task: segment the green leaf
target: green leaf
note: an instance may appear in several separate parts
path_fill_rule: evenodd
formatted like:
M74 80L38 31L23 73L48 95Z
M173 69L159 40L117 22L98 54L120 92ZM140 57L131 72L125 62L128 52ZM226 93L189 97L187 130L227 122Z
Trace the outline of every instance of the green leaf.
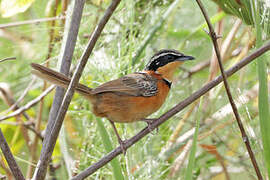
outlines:
M263 145L263 149L264 157L265 162L268 173L268 178L270 178L270 125L270 118L268 97L268 88L267 71L266 60L265 55L261 55L263 56L258 57L258 64L257 62L258 68L259 86L258 105L259 113L260 127ZM263 43L262 32L262 28L260 23L261 21L261 17L258 12L258 4L256 7L256 3L255 0L253 0L253 7L252 5L253 14L255 14L254 18L256 35L256 46L257 48L261 47Z
M199 108L198 109L196 113L196 123L195 130L193 138L192 145L189 157L188 165L185 177L186 180L192 180L193 171L195 162L196 151L197 147L197 143L198 135L200 124L200 114L199 112L201 108L202 104L202 98L200 98Z
M10 17L15 15L19 13L21 13L27 10L31 5L34 1L35 0L2 0L1 3L0 11L2 15L2 17Z
M251 25L255 27L256 25L255 19L254 18L252 14L252 1L248 0L211 0L213 1L217 4L228 14L230 14L238 17L243 20L246 24ZM256 0L257 4L257 8L258 6L256 13L262 17L261 20L261 25L267 34L270 34L270 30L269 27L270 23L269 20L270 12L270 8L267 2L266 1Z

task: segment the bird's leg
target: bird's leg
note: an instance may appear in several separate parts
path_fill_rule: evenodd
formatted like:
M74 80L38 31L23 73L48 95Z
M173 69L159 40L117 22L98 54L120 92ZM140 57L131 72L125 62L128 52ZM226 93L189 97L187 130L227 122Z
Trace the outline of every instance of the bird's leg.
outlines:
M156 118L152 118L150 119L143 119L142 121L146 122L148 126L149 131L152 132L154 130L152 126L152 123L156 120L158 120ZM157 127L157 131L158 133L158 129Z
M124 146L124 141L121 139L119 134L117 130L113 121L109 120L112 125L113 128L116 135L121 148L124 155L126 154L126 148Z

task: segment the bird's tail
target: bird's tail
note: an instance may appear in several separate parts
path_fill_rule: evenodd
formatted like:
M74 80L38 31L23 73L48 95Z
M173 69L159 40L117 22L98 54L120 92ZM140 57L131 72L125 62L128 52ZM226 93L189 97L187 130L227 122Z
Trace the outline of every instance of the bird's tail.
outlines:
M48 68L38 64L34 63L31 64L32 68L32 73L37 76L54 84L61 87L67 88L71 80L66 76L60 73ZM84 85L79 83L76 88L75 90L79 93L87 97L90 97L92 93L91 94L92 89Z

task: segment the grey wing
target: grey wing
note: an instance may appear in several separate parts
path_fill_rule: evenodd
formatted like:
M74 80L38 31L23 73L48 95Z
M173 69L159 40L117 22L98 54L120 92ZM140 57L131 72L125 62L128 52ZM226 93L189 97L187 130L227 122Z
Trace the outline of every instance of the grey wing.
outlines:
M92 93L95 94L107 92L115 92L119 94L124 94L134 96L139 96L150 97L156 95L158 91L157 86L157 79L145 73L135 73L124 76L118 79L107 82L92 90Z
M138 93L140 96L149 97L156 95L158 91L157 84L157 79L145 73L135 73L123 77L122 82L128 87L133 88L138 90Z

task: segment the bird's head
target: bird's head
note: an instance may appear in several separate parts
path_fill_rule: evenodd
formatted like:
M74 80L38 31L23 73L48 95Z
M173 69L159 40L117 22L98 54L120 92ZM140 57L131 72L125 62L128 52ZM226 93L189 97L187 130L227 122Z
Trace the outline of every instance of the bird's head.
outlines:
M188 60L192 60L195 58L191 56L187 56L175 50L171 50L165 49L164 50L160 50L160 51L153 55L149 62L146 66L144 70L149 71L153 71L157 73L162 75L162 77L170 81L172 81L173 75L175 71L183 62L184 61Z

